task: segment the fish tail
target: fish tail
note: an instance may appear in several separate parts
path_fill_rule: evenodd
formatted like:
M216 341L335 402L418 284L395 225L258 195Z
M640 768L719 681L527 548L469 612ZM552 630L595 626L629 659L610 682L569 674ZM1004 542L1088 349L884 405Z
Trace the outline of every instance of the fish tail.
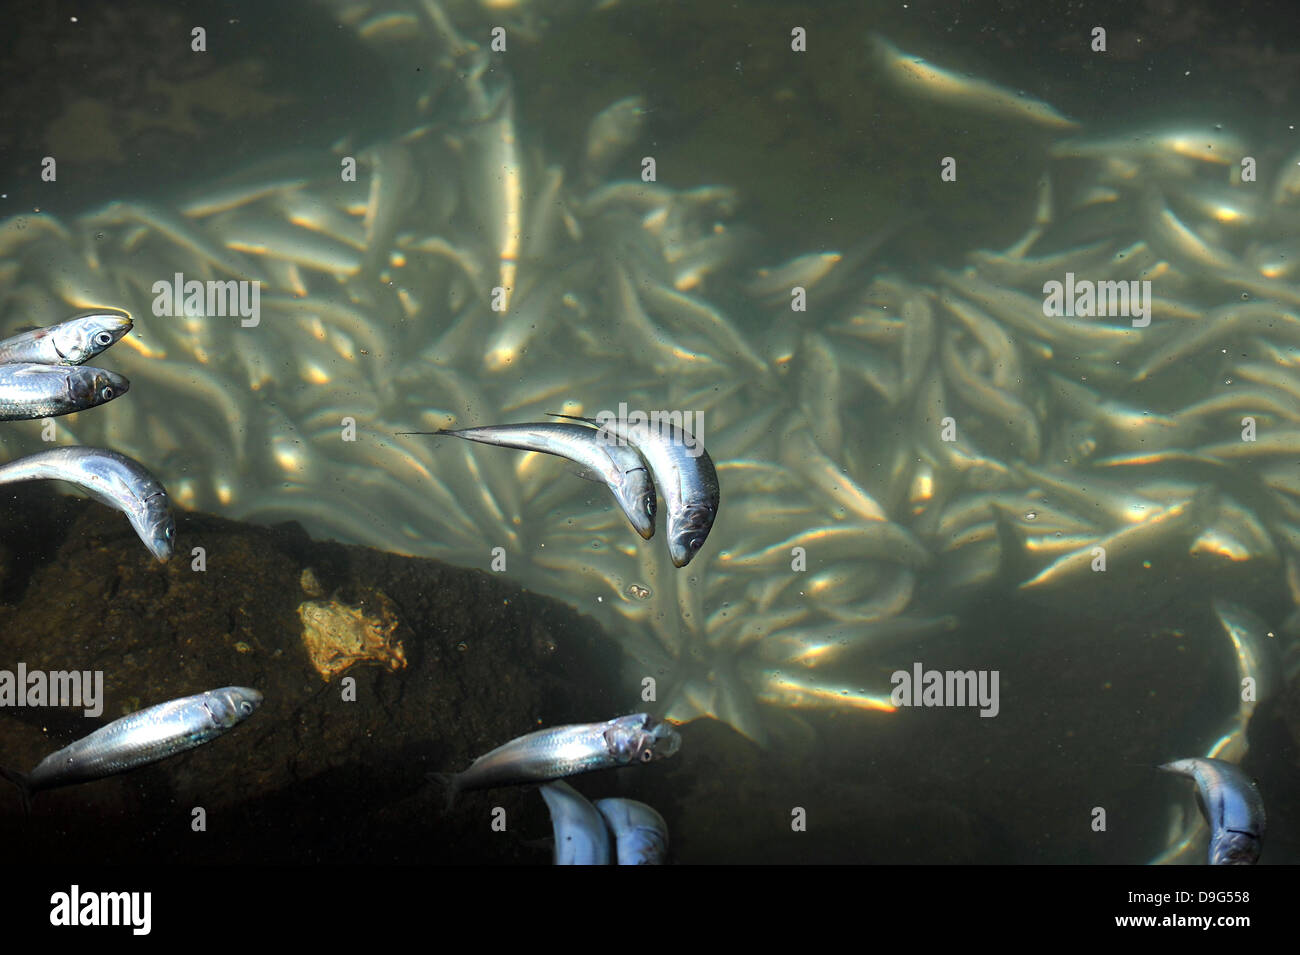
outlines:
M0 767L0 776L7 780L18 788L23 806L25 817L30 817L33 793L29 778L26 774Z
M445 799L444 812L450 812L460 789L458 774L446 773L430 773L426 776L434 782L444 791Z

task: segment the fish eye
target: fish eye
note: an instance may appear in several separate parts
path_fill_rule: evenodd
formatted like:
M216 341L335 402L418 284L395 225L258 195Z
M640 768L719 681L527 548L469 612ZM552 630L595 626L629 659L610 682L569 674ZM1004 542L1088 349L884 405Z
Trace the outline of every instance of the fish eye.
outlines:
M251 714L253 710L252 704L246 700L240 701L240 711L245 715Z
M93 340L94 344L102 348L106 348L113 343L113 338L110 332L106 331L100 331L94 335Z
M653 750L647 747L640 752L639 758L642 763L647 763L653 760L654 756Z
M115 391L111 385L106 385L101 389L100 394L101 399L106 402L115 397Z

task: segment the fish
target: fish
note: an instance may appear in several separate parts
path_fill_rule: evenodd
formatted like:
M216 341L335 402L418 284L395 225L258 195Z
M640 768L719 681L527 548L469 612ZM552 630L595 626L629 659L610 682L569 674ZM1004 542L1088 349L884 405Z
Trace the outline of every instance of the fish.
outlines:
M548 782L539 789L549 809L554 836L554 865L606 865L610 863L611 854L609 837L603 817L584 797L564 781Z
M674 566L680 569L686 566L703 546L717 517L720 501L720 488L714 464L703 446L692 434L670 423L659 422L657 426L632 423L627 419L607 414L595 419L551 413L552 417L583 421L597 427L612 441L629 442L639 451L649 467L655 483L667 504L667 526L669 553Z
M959 74L902 51L879 35L871 38L874 57L892 83L912 95L949 106L1008 120L1031 123L1054 129L1076 129L1078 125L1041 100L1036 100L990 82Z
M142 542L160 562L166 562L173 554L175 527L171 505L166 490L158 480L140 464L127 456L108 449L80 446L63 446L32 454L0 466L0 485L32 480L62 480L74 484L102 503L125 513Z
M216 739L251 716L264 701L260 691L246 687L228 686L155 705L132 713L101 727L79 740L47 756L27 774L0 768L0 774L19 788L25 809L30 810L31 799L37 792L110 776L159 761Z
M128 313L101 309L77 316L55 325L31 330L0 341L0 363L33 363L47 365L81 365L110 347L132 329L133 323Z
M0 365L0 421L26 420L66 415L98 406L119 397L129 389L129 380L113 372L89 366L65 366L20 362Z
M642 129L647 111L645 98L638 96L629 96L612 104L596 116L589 126L584 153L583 171L588 181L594 184L599 182L601 178L626 149L635 143Z
M680 747L681 737L672 726L645 713L636 713L601 722L553 727L523 735L475 759L468 769L456 774L433 774L446 786L448 809L460 791L548 781L582 773L637 763L647 763L674 755Z
M615 838L617 865L662 865L666 861L669 844L668 827L662 816L651 806L635 800L620 798L607 798L594 801L594 806Z
M607 485L635 530L643 539L650 540L654 534L657 503L655 489L645 462L634 448L599 439L599 431L584 425L550 422L490 426L464 429L445 429L429 432L397 432L401 434L450 435L482 443L558 456L574 462Z
M1266 822L1262 797L1255 782L1235 765L1222 759L1197 757L1176 760L1159 766L1161 770L1191 778L1197 786L1198 804L1211 830L1208 858L1209 865L1251 865L1256 863L1261 851Z

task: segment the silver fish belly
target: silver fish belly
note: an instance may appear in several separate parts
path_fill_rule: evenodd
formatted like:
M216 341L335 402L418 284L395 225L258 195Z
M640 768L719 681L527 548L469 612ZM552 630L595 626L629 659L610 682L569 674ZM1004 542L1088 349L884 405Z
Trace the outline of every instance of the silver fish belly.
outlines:
M666 861L668 849L668 827L662 816L647 804L633 800L620 798L607 798L595 801L594 806L604 819L615 838L617 865L661 865Z
M555 455L573 461L602 480L609 487L629 521L644 540L653 537L657 503L654 485L645 463L635 449L599 440L597 432L587 426L564 423L541 422L419 433L452 435L476 442Z
M0 364L0 421L26 420L65 415L97 406L124 394L130 388L127 379L111 371L87 366L61 366L31 363Z
M1211 830L1208 861L1212 865L1249 865L1257 862L1261 849L1266 820L1262 798L1254 781L1235 765L1224 760L1209 758L1186 758L1161 765L1161 770L1191 778L1197 785L1199 803Z
M550 812L555 843L554 865L608 865L611 857L609 837L604 820L588 800L566 783L558 781L544 784L540 790Z
M476 759L468 769L451 777L449 799L462 790L546 781L601 769L612 768L636 762L646 763L675 754L680 746L680 736L671 726L644 713L619 717L606 722L567 725L540 730L517 738Z
M142 465L120 453L106 449L76 446L55 448L30 455L0 466L0 484L47 479L62 480L76 485L102 503L125 513L141 540L157 559L165 562L172 554L175 532L172 510L166 490Z
M262 693L243 687L226 687L173 700L137 711L110 723L43 759L22 781L26 794L109 776L155 762L206 743L223 734L250 716L263 701Z
M79 365L98 355L122 338L133 326L132 320L126 313L110 312L100 310L79 316L49 327L34 329L0 341L0 363L34 363L48 365Z
M703 445L688 432L671 424L643 425L609 416L596 419L576 418L597 427L610 443L625 442L636 448L645 460L666 503L669 555L675 567L684 568L704 544L717 516L720 500L720 488L715 467ZM557 417L574 418L566 415L553 415Z

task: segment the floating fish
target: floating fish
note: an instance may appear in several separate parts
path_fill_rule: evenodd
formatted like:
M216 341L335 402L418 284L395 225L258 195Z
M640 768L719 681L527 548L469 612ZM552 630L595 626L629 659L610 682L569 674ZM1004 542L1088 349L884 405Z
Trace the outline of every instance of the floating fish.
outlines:
M669 844L668 827L662 816L656 810L644 803L625 798L607 798L595 801L594 805L615 838L617 863L621 865L660 865L666 862Z
M175 527L171 506L166 490L150 472L129 457L107 449L76 446L54 448L27 456L0 466L0 485L33 480L60 480L72 483L99 501L124 513L144 544L159 561L166 562L173 553Z
M543 422L428 432L399 432L403 434L436 434L450 435L477 442L559 456L579 464L584 470L579 476L602 481L607 485L637 533L647 541L653 536L657 504L655 490L645 463L635 449L609 440L602 440L597 430L586 426L563 423Z
M667 527L670 557L675 567L684 568L703 546L717 517L720 500L720 489L716 470L707 452L691 433L670 423L641 424L609 415L599 420L559 414L551 416L583 421L600 428L607 440L630 443L638 450L649 466L655 482L667 505Z
M71 366L28 363L0 364L0 421L26 420L65 415L95 407L119 397L129 389L129 380L113 372L88 366Z
M162 760L214 740L248 718L263 702L260 691L243 687L231 686L173 700L137 711L103 726L81 739L49 755L27 774L1 769L0 774L18 787L27 808L36 792L109 776Z
M1199 805L1211 830L1208 863L1212 865L1250 865L1256 863L1260 855L1265 827L1265 813L1262 797L1254 781L1232 763L1219 759L1198 757L1182 759L1161 765L1159 769L1193 779L1197 787Z
M21 363L26 362L50 365L80 365L104 351L124 336L133 326L131 318L124 312L99 310L78 316L56 325L24 332L0 342L0 363Z
M554 865L608 865L611 857L609 837L603 816L579 793L566 783L558 781L545 784L539 788L550 812L554 837Z
M567 725L540 730L517 738L477 758L466 771L452 775L435 774L447 787L448 807L460 791L553 780L572 775L636 763L647 763L674 755L680 747L681 738L673 727L644 713L618 717L606 722Z

